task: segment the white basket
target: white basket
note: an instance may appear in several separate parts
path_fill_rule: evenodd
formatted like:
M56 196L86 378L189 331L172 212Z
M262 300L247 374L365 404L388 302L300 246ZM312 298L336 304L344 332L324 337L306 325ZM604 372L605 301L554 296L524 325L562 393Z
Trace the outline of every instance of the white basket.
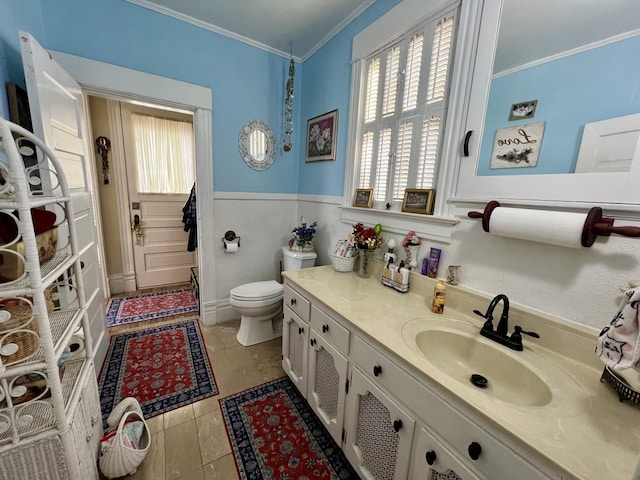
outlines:
M110 442L104 441L107 436L101 441L101 449L99 461L100 470L109 479L121 477L135 473L147 454L150 444L150 433L137 400L131 396L120 402L111 413L107 420L108 427L118 427L115 434ZM143 422L144 430L139 443L139 448L134 448L130 446L123 432L124 424L131 420Z
M356 261L357 256L350 257L346 257L340 256L334 254L330 254L331 262L332 260L333 267L336 272L349 272L353 271L354 267L355 259Z

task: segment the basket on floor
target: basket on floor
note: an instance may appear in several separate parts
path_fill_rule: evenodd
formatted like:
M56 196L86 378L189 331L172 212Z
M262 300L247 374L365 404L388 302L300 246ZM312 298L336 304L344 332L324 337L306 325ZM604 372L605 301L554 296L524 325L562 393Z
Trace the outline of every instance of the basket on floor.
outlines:
M35 353L39 347L39 329L37 319L33 313L32 306L24 300L19 298L5 300L0 311L0 315L4 316L7 320L0 323L0 341L2 345L3 351L9 353L1 355L3 365L8 365L29 357ZM44 293L48 314L51 315L54 305L51 292L47 289Z
M144 459L149 449L151 441L150 433L138 401L132 397L127 397L114 408L107 420L109 427L114 429L105 435L100 442L100 449L99 466L102 473L109 479L121 477L135 473L138 467ZM127 425L131 425L139 422L142 431L139 437L135 439L131 436L131 432L127 430Z
M356 256L350 257L345 257L333 254L330 254L331 262L332 260L333 267L336 272L349 272L353 271L356 258Z

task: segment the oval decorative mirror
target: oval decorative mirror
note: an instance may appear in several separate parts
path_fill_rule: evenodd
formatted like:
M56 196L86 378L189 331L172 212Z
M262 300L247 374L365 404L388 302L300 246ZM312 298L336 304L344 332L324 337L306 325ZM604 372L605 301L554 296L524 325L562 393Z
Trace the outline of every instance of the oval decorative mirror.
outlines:
M251 168L257 171L262 171L268 169L273 163L276 153L276 142L274 133L269 126L260 120L253 120L246 123L240 131L238 144L240 153L245 163Z

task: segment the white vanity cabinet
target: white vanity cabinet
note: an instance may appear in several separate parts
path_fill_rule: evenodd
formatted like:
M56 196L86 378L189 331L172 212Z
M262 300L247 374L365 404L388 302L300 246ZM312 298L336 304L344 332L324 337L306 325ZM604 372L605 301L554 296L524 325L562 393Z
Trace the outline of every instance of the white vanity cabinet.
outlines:
M282 344L282 365L284 370L302 394L306 396L307 381L309 324L301 318L288 307L284 307Z

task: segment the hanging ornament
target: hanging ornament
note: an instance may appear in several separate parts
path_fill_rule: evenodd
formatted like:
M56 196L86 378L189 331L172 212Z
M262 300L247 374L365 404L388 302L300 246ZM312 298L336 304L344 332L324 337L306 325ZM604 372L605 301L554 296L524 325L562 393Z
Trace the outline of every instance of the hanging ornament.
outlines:
M288 79L286 83L285 100L284 123L283 151L288 152L292 149L292 141L293 125L292 121L294 90L295 65L292 53L292 43L291 48L289 70Z
M108 154L111 148L110 141L107 137L101 136L96 139L96 143L97 151L102 158L102 169L104 181L104 184L109 184L109 169Z

